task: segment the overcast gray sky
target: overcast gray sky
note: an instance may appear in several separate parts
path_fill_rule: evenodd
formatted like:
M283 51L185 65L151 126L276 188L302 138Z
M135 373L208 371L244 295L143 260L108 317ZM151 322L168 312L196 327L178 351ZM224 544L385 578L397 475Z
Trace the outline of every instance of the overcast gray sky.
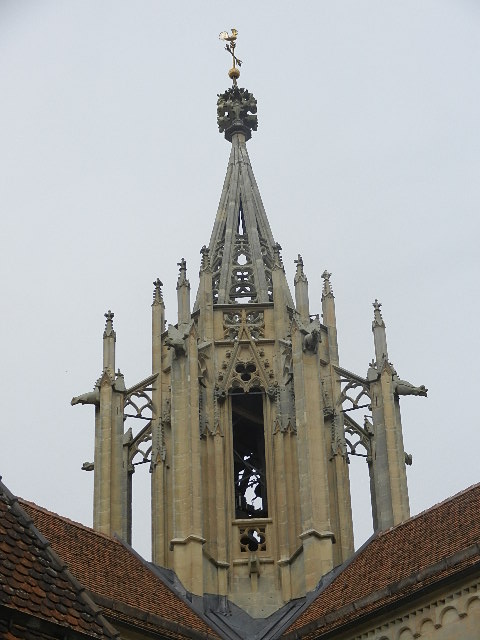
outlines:
M1 0L0 5L0 254L2 311L0 316L2 412L0 474L13 492L90 526L92 519L93 474L80 471L83 461L93 459L94 408L69 406L71 397L90 390L101 371L103 313L110 307L115 313L118 363L129 387L150 373L150 308L154 277L163 279L167 320L175 323L177 262L184 255L195 293L201 246L209 240L227 164L229 145L216 129L216 94L228 88L229 58L217 36L221 30L239 29L237 53L244 62L240 81L258 100L259 129L249 143L250 156L276 242L280 242L290 284L296 255L302 253L310 286L311 313L320 311L321 272L330 270L336 299L341 365L364 376L374 352L371 328L373 299L382 301L391 359L401 377L429 388L428 398L404 397L401 402L405 447L415 461L408 474L412 515L478 481L479 423L476 410L479 345L478 321L480 166L480 4L474 0L375 0L196 2L148 0ZM366 464L355 459L351 464L357 547L371 532ZM137 471L134 545L149 558L148 476L147 464Z

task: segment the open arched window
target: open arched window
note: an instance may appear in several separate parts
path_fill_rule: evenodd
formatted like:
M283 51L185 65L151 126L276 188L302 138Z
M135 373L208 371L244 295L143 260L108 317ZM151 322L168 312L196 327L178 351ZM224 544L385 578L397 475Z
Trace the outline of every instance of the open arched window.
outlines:
M240 391L231 393L234 471L235 511L235 518L264 518L268 516L266 477L264 413L263 408L264 394L259 388L253 388L247 393Z

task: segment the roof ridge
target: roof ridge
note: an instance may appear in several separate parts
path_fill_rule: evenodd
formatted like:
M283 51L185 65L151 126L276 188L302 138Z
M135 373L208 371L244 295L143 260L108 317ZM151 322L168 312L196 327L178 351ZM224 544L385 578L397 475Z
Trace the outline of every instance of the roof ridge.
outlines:
M476 483L464 489L423 510L407 519L383 531L378 531L378 538L382 537L394 530L396 530L421 517L430 512L432 512L452 501L459 498L461 495L466 494L475 489L480 489L480 483Z
M20 504L24 504L40 512L56 518L59 520L84 530L92 534L103 538L113 542L119 545L119 540L115 537L109 535L102 532L97 531L91 527L67 517L61 515L56 512L41 506L31 501L18 497L17 499Z

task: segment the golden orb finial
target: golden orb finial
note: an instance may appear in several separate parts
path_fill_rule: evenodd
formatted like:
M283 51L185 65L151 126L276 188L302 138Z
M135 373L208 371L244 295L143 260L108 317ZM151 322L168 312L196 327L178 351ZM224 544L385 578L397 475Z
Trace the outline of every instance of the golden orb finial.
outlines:
M237 86L237 80L240 76L240 72L239 68L243 62L235 56L235 51L236 41L238 32L235 28L231 28L231 35L228 34L228 32L224 31L219 34L219 39L226 42L225 49L230 53L232 57L233 65L228 74L233 83L234 86Z

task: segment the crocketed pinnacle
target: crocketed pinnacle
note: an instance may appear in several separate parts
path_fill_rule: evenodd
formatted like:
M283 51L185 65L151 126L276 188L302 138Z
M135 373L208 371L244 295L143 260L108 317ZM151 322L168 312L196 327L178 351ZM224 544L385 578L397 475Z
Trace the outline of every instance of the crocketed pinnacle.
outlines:
M385 325L380 309L382 305L381 304L376 298L374 303L372 303L374 308L374 319L372 324L372 328L379 327L385 327Z
M321 276L323 280L322 300L326 298L327 297L333 297L333 291L332 286L330 280L330 278L332 274L330 273L326 270L325 269Z
M163 299L161 287L163 286L163 284L158 277L153 283L154 287L153 298L153 304L159 304L163 303Z
M113 328L113 323L114 313L110 310L108 310L104 315L106 319L106 324L103 336L105 338L111 336L115 337L115 332Z
M296 284L300 281L308 282L306 276L304 272L304 265L302 256L299 253L298 256L296 260L294 260L294 261L296 265L296 271L294 279L294 283Z
M178 289L183 286L188 286L189 288L190 284L186 276L187 267L186 266L186 262L184 258L182 258L180 262L176 264L179 266L179 274L177 282L177 289Z

